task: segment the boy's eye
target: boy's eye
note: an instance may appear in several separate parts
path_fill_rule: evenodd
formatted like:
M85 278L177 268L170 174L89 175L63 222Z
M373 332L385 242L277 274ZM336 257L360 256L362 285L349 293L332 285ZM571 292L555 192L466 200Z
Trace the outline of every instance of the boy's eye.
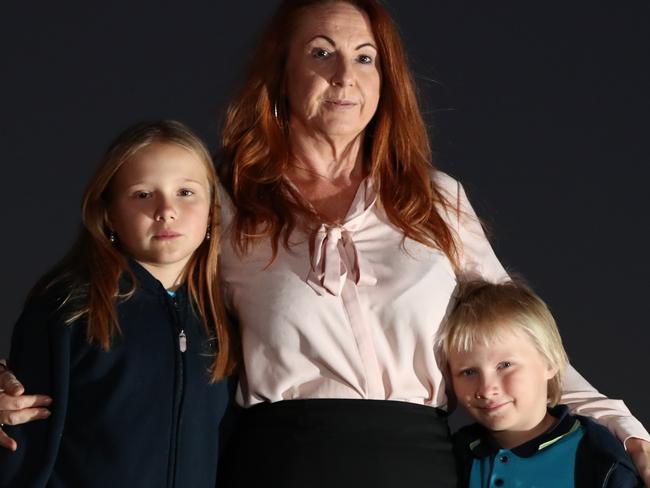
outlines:
M321 48L313 48L311 51L311 56L317 59L324 59L329 57L333 54L331 52L325 49Z
M362 64L372 64L373 60L374 59L370 56L365 54L362 54L357 57L357 61Z

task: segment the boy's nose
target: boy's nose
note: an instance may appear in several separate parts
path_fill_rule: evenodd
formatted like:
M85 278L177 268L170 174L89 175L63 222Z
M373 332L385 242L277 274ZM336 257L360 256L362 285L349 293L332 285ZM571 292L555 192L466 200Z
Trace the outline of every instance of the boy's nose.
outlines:
M496 379L488 376L483 376L478 383L476 388L475 397L478 399L487 399L498 394L499 390L498 381L497 383Z

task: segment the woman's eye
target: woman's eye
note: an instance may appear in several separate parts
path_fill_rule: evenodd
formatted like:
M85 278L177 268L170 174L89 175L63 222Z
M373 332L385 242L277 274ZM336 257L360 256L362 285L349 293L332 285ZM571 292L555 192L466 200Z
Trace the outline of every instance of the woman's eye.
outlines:
M311 52L312 57L316 58L317 59L322 59L330 57L332 54L331 52L325 49L321 48L313 48Z
M194 195L194 191L187 189L183 189L179 191L179 195L182 196L190 196Z
M373 60L373 58L372 57L368 55L362 54L357 57L358 62L362 64L372 64Z

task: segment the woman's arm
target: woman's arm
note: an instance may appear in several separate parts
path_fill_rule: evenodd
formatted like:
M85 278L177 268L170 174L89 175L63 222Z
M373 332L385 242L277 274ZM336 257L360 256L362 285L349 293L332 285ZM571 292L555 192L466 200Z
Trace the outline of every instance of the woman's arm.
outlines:
M568 405L574 413L593 417L600 423L604 425L618 437L624 444L646 486L650 486L650 435L640 422L634 418L622 400L611 399L600 393L572 367L568 366L564 374L564 384L562 396L560 402Z
M23 382L17 385L12 373L4 372L3 377L4 384L13 388L10 393L3 393L3 418L8 421L4 427L7 444L14 452L0 448L0 486L45 486L50 478L56 461L65 423L69 382L71 335L72 327L63 324L53 312L58 309L56 301L43 297L28 303L13 330L9 366ZM37 391L53 395L58 399L49 418L40 422L27 422L35 418L43 418L49 415L43 407L32 405L42 403L45 397L38 395L22 395L23 391Z
M6 360L0 360L0 425L17 425L49 417L50 413L47 408L51 403L51 398L45 395L24 395L24 387L6 367ZM17 447L16 441L5 433L1 426L0 429L0 446L15 451Z
M561 402L567 404L573 412L592 417L615 434L625 445L646 484L650 487L650 436L644 427L630 412L623 401L610 399L600 393L570 365L565 373L565 383ZM458 206L457 218L453 224L458 235L460 258L459 274L464 277L479 277L491 281L507 280L507 275L495 255L484 233L480 223L461 185L445 174L438 174L435 180L443 192L454 197Z

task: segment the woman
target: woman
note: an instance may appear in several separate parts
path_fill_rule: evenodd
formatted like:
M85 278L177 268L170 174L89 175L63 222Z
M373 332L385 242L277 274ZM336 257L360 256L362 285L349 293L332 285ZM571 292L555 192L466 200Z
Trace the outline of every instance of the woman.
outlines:
M277 12L254 58L254 66L242 91L230 108L224 131L222 180L232 202L224 195L223 275L227 301L241 328L243 365L237 401L246 408L224 459L224 486L383 486L429 483L433 486L453 486L455 482L444 414L446 399L442 377L433 355L432 341L460 275L477 275L497 282L506 276L483 234L461 186L451 178L430 168L431 153L398 35L388 15L376 0L334 1L285 1ZM604 399L570 368L564 402L607 418L608 424L627 444L641 470L649 457L647 434L621 402ZM35 413L12 412L18 422Z

